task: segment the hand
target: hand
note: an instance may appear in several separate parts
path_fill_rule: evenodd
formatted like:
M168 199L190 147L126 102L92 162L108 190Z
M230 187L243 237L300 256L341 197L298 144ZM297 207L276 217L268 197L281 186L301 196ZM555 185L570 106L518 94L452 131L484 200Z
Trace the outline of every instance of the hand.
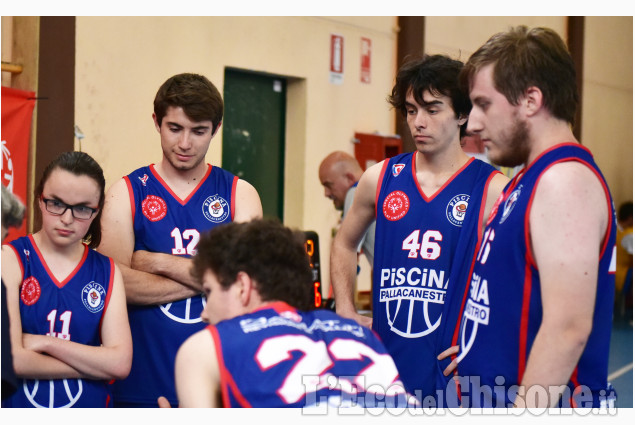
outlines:
M337 312L340 316L351 319L355 320L357 323L368 328L372 328L372 318L367 316L362 315L356 312L347 312L343 313Z
M437 357L438 360L442 360L448 357L453 356L457 354L459 350L459 346L457 344L456 346L452 346L441 353ZM448 376L456 370L458 363L455 357L451 362L446 368L443 372L444 376Z
M166 397L162 396L161 396L157 398L158 407L161 408L170 408L172 407Z

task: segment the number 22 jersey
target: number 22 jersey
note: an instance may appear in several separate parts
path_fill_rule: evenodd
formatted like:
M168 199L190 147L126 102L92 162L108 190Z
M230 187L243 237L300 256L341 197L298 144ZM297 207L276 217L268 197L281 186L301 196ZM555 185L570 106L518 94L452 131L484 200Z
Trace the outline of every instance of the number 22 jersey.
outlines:
M135 240L134 251L143 250L181 256L188 258L194 255L201 234L216 226L233 221L235 193L238 178L224 169L208 165L208 171L199 184L185 200L180 199L170 188L157 172L153 164L136 170L124 178L128 186L132 211ZM126 380L116 382L114 391L115 405L144 405L157 408L157 397L164 396L174 405L178 405L174 380L174 363L177 350L185 339L205 326L200 317L205 301L204 296L200 295L166 304L149 306L129 305L128 310L133 342L133 359L131 372Z
M329 405L333 407L416 407L417 403L405 391L394 362L373 332L349 319L345 319L328 310L300 311L283 302L270 302L248 314L219 322L208 327L215 345L221 380L221 396L224 407L312 407Z

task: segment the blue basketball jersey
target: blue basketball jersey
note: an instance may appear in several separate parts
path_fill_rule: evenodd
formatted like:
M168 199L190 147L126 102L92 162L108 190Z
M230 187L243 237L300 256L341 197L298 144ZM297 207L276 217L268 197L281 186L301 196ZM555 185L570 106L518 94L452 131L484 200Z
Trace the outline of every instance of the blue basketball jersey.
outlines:
M128 186L133 217L136 250L165 253L189 258L195 254L200 235L215 226L233 221L235 192L238 178L223 169L209 165L207 173L186 200L177 197L151 164L136 170L124 178ZM124 404L157 406L157 397L165 396L173 406L177 404L174 376L174 362L177 350L187 337L205 327L200 317L205 301L203 294L163 305L143 306L129 304L128 309L133 342L133 359L131 372L127 379L115 383L114 390L115 405Z
M109 258L85 246L84 255L74 271L62 282L58 281L50 271L32 236L31 235L12 241L10 245L18 256L22 270L23 280L20 289L20 310L23 333L52 336L82 344L96 346L101 345L101 323L109 302L114 274L114 262ZM45 408L78 407L110 407L112 401L107 381L84 379L57 379L53 380L21 379L17 391L8 399L3 402L3 407L41 407Z
M416 152L399 155L386 161L380 177L377 198L375 257L373 276L373 327L394 359L407 390L421 398L435 395L437 363L436 355L449 346L438 346L439 332L448 330L450 340L461 307L447 302L461 297L465 283L463 267L469 265L479 234L481 212L490 180L497 172L492 166L471 157L433 196L427 197L421 189L416 176Z
M584 407L598 407L611 396L607 387L608 359L612 320L614 281L615 214L608 187L590 152L577 143L565 143L549 149L523 170L508 185L492 212L475 263L460 331L460 350L458 371L461 378L461 392L464 405L479 407L507 407L515 397L515 391L508 391L521 382L532 346L542 321L542 309L539 271L532 255L529 217L535 190L543 173L554 164L567 161L576 161L590 168L603 185L606 195L606 206L609 217L607 230L600 253L597 286L592 330L585 348L568 384L569 389L561 401L562 406L576 407L584 396L593 401ZM478 385L468 381L470 377L479 378ZM582 391L580 385L589 388Z
M249 314L223 321L208 327L215 344L221 379L221 392L224 407L293 407L338 406L385 407L408 406L409 399L399 379L397 368L382 344L373 332L352 320L343 318L328 310L299 311L282 302L272 302Z

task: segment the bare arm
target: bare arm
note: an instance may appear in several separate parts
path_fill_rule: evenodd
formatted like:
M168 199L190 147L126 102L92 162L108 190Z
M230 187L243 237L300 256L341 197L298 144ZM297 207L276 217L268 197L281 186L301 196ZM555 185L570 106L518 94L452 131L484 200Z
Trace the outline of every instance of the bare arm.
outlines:
M370 327L372 322L370 318L358 314L354 304L354 288L356 276L357 248L367 229L375 218L375 198L377 185L383 164L383 162L374 165L363 174L358 184L352 206L344 218L341 226L337 233L333 243L330 259L331 281L334 292L337 313L345 317L352 318L362 325Z
M236 189L236 193L234 221L239 222L244 222L263 217L263 212L260 198L255 188L247 182L243 180L238 180Z
M209 331L205 329L193 335L185 341L178 351L175 363L175 372L176 388L179 401L179 407L221 407L220 375L215 345Z
M125 296L121 274L115 266L115 273L110 301L104 315L101 331L102 346L91 346L44 335L37 335L23 334L24 348L49 355L73 367L85 378L105 380L126 378L130 371L132 356L132 340L127 315Z
M134 269L132 262L135 240L129 194L127 184L123 178L114 184L108 191L102 217L102 239L98 249L102 253L114 259L117 263L121 271L125 288L127 302L131 304L148 305L166 303L194 296L201 292L177 281L161 275ZM188 267L183 273L189 273L189 262Z
M521 383L522 388L516 402L518 406L524 406L523 391L536 384L547 389L566 385L583 351L592 328L597 282L599 252L607 226L608 217L605 194L598 179L587 167L575 162L567 162L552 166L542 177L537 187L529 218L532 250L539 272L543 312L542 321L529 356L526 370ZM544 398L538 401L539 406L554 405L563 388L550 395L550 401ZM528 400L529 406L533 405L534 400Z

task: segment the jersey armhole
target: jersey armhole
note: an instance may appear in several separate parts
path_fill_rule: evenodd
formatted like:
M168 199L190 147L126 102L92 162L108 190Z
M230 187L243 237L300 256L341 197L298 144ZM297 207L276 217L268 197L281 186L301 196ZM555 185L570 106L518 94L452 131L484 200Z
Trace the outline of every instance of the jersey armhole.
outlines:
M113 289L114 283L115 267L114 260L108 257L109 263L110 274L107 295L106 293L106 298L104 301L104 306L102 314L99 325L100 335L100 342L101 340L101 331L103 323L104 318L107 310L109 306L109 303Z
M384 179L385 173L387 168L390 161L389 159L385 159L378 179L375 198L375 217L377 217L377 213L379 198Z
M231 217L231 221L234 221L235 213L235 206L236 194L237 184L239 179L238 176L234 176L233 179L231 191L230 211Z
M607 226L604 235L599 255L599 259L603 256L608 246L613 224L612 214L613 216L612 203L609 190L604 180L597 170L588 162L581 158L573 157L567 157L554 162L541 171L535 182L527 207L525 218L525 239L527 258L531 266L537 270L537 265L531 249L530 230L530 213L537 187L540 179L544 173L554 165L564 162L577 162L587 167L596 177L601 185L605 195L607 203L607 216L608 214Z
M128 176L123 177L127 187L129 198L131 208L132 222L132 223L134 227L135 212L136 214L135 206L134 193L130 180Z

